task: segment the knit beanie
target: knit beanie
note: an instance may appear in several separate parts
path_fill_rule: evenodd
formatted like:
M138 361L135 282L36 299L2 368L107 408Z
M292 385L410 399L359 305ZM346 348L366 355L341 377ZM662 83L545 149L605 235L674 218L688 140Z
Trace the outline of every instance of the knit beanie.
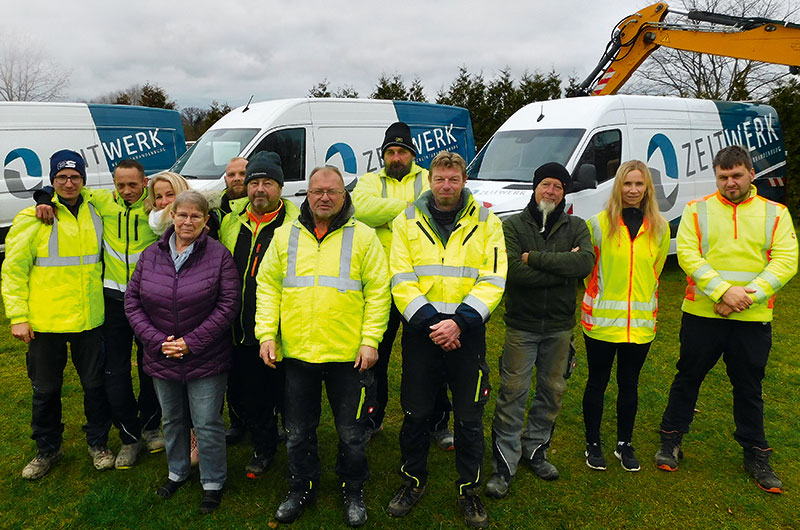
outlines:
M282 187L284 184L284 174L282 169L280 156L276 153L267 151L261 151L255 155L249 160L246 168L245 185L254 179L261 178L268 178L274 180Z
M53 180L57 173L63 169L75 169L83 177L84 185L86 181L86 172L84 160L80 154L74 151L68 150L59 150L50 157L50 182L53 183Z
M566 168L562 164L555 162L550 162L544 164L535 170L533 181L533 189L535 190L544 178L553 178L558 179L562 184L566 194L571 182L571 178Z
M392 146L399 146L407 149L416 156L416 150L413 143L409 126L403 122L395 122L386 129L385 137L381 149L381 154L382 158L387 149Z

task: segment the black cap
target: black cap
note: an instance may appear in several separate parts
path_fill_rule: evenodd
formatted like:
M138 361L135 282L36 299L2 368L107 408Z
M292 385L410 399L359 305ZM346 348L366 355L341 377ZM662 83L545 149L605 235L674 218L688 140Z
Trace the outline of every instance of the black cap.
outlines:
M280 186L284 186L284 176L281 165L281 159L277 153L265 151L261 151L256 154L249 160L246 168L245 185L251 180L259 178L269 178L277 182Z
M381 149L381 154L382 158L387 149L392 146L398 146L408 149L415 157L417 153L412 140L409 126L403 122L396 122L389 126L386 132L384 140Z
M533 181L533 189L535 190L539 183L546 178L553 178L558 179L562 183L565 193L566 193L571 182L571 178L568 171L562 164L555 162L550 162L544 164L535 170Z

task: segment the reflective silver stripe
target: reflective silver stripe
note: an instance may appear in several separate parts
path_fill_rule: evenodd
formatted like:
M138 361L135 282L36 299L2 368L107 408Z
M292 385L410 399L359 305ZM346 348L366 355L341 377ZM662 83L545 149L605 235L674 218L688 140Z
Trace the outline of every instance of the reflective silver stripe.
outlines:
M420 171L415 178L414 187L414 199L418 198L420 196L422 189L422 174Z
M594 326L622 328L627 329L629 320L626 318L618 318L614 319L608 318L600 318L590 315L584 314L583 321ZM641 328L654 329L656 324L655 320L649 319L630 319L630 328Z
M318 285L321 286L331 287L341 291L362 291L362 285L360 281L347 278L343 278L328 276L319 276L318 281ZM313 277L307 277L309 278L313 280Z
M723 280L718 276L711 279L705 287L704 292L708 294L712 293L716 288L720 286Z
M429 303L425 295L420 295L409 303L405 310L404 309L403 315L406 321L410 321L415 314L425 305Z
M506 279L500 276L482 276L477 279L475 283L487 282L501 289L505 289Z
M779 290L783 285L779 278L769 271L765 270L759 275L761 279L766 281L775 291Z
M414 273L398 273L393 276L391 282L391 288L393 289L401 283L406 282L418 282L418 276Z
M468 305L474 309L482 316L484 321L488 319L490 315L490 311L487 305L482 301L476 297L472 295L467 295L462 302L467 305Z
M446 314L455 314L456 310L460 304L460 303L431 302L430 302L438 312Z
M118 251L112 248L108 241L104 239L103 244L103 248L106 254L110 254L112 258L124 263L126 260L126 256ZM132 265L135 265L138 261L141 255L141 252L127 254L127 262Z
M708 222L707 203L704 201L700 201L696 203L697 220L700 232L698 235L700 239L701 249L701 254L704 258L709 253L708 230Z
M593 216L589 221L592 227L592 231L595 237L595 244L598 248L602 246L603 234L602 228L597 217Z
M766 264L768 261L768 252L772 244L772 238L777 216L777 206L769 202L766 204L765 237L764 244L762 248L762 255Z
M753 272L741 271L735 271L719 270L717 271L724 280L731 282L733 281L738 282L748 283L758 276L758 273Z
M714 271L710 264L706 263L700 267L691 274L692 279L697 282L705 275L709 272Z
M386 178L381 178L382 188L382 198L388 198L388 196Z
M340 250L339 276L321 276L317 277L312 275L298 277L296 271L300 229L296 224L290 232L287 254L287 271L282 283L283 287L308 287L316 285L335 288L340 291L362 291L362 281L350 279L350 272L353 248L354 226L345 226L342 230L342 240Z
M107 278L103 280L103 287L122 292L126 292L127 285L118 283Z
M603 233L601 225L596 217L592 217L590 220L595 237L596 242L595 243L599 249L602 247ZM597 279L599 292L604 292L604 280L605 274L602 260L599 255L596 257L597 267Z
M445 277L468 278L478 278L479 272L477 268L461 266L429 265L414 266L414 272L419 276L438 276Z
M102 238L103 230L102 221L97 214L93 205L87 203L97 239L97 243L98 253L81 256L73 256L63 257L59 255L58 226L58 219L55 217L53 223L48 241L48 257L36 257L33 265L41 267L52 267L75 266L83 264L98 264L101 260Z
M287 270L283 282L283 287L301 287L310 286L305 282L299 282L296 273L297 252L299 239L300 229L297 225L293 225L290 231L287 252ZM315 285L312 279L311 286Z
M405 210L406 217L410 220L415 218L415 211L416 209L414 205L409 205Z
M299 277L295 276L291 277L287 276L283 278L282 287L311 287L315 285L315 277L311 276L305 276Z
M489 210L483 206L479 206L479 222L485 222L488 218L489 214Z
M594 309L605 310L613 310L628 311L628 301L600 300L594 304ZM630 308L633 311L653 311L656 307L656 302L655 297L648 302L631 301Z

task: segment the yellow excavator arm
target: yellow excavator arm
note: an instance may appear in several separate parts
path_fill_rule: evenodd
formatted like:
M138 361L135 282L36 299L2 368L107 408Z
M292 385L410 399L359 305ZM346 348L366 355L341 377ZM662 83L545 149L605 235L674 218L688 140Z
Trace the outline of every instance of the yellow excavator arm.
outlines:
M589 76L568 95L608 95L616 93L651 53L661 46L688 51L786 65L796 73L800 64L800 24L755 17L737 17L702 11L681 11L669 8L666 3L660 2L647 7L638 12L623 19L616 27L604 54L597 66ZM693 23L664 23L665 17L669 13L681 15Z

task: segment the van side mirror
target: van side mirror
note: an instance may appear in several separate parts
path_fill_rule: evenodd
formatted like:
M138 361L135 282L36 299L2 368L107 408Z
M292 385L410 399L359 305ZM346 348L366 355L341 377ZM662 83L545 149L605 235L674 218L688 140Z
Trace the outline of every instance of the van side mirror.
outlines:
M578 169L577 172L572 175L573 180L571 192L575 192L587 189L596 189L597 185L596 175L597 175L596 167L592 164L581 164Z

